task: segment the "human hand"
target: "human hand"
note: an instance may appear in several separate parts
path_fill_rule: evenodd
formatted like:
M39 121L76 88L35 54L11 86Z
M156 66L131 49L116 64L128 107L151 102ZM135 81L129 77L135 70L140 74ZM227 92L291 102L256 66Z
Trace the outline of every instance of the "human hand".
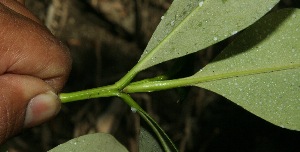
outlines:
M60 103L57 94L62 88L66 81L71 68L71 59L67 48L61 43L41 24L39 20L24 7L24 0L0 0L0 144L6 141L5 140L21 131L24 128L32 127L42 123L57 114L60 108Z

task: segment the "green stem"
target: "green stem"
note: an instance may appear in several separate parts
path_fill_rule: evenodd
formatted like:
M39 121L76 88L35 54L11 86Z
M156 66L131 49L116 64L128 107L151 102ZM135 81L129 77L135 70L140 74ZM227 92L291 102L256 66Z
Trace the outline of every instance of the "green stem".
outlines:
M137 65L135 66L123 77L117 82L115 84L118 88L122 89L130 83L130 82L135 76L139 71L135 70L139 68L135 68L137 67Z
M153 131L157 136L160 142L161 143L164 150L166 152L178 151L175 146L171 140L167 135L159 126L155 121L154 119L149 116L151 115L149 115L135 102L128 94L124 93L119 93L118 96L124 100L128 105L136 109L140 116L146 121ZM170 146L172 147L169 147Z
M258 74L267 73L277 71L286 70L296 68L300 66L299 64L294 64L285 66L278 67L264 68L251 70L241 71L230 72L207 76L202 76L198 75L184 78L170 80L158 81L153 81L142 83L136 83L130 84L122 90L124 91L122 92L130 93L145 92L149 92L163 90L181 87L194 85L200 83L219 80L222 79L226 79L234 77L238 77L251 75Z
M161 79L148 79L147 81L143 81L134 82L128 85L136 73L138 68L134 68L128 73L124 79L122 79L114 85L106 86L93 89L85 90L76 92L68 93L64 93L60 94L60 98L63 103L68 102L87 99L103 97L118 96L116 95L123 92L128 93L145 92L149 92L170 89L180 87L195 85L195 84L223 79L228 79L228 78L244 76L258 74L271 72L291 69L300 67L300 64L293 64L285 66L266 68L242 71L230 72L207 76L200 76L200 74L185 78L176 79L170 80L162 80L164 77Z
M126 87L123 90L123 92L129 93L146 92L150 92L164 90L181 87L186 86L196 81L192 79L180 78L182 79L178 79L159 81L153 81L142 83L130 84Z
M136 75L138 73L142 70L143 64L147 58L147 55L146 57L140 60L130 71L117 82L115 84L116 88L117 87L121 90L127 86Z
M106 97L115 96L116 96L116 94L120 92L118 88L114 85L111 85L107 86L91 89L80 91L68 93L61 93L59 96L60 99L62 103L70 102L74 101L83 100L94 98Z

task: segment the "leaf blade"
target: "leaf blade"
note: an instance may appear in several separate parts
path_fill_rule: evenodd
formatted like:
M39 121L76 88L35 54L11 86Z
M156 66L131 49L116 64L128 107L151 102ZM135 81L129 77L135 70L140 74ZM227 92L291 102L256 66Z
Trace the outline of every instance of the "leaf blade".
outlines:
M215 60L190 78L217 77L219 78L208 82L199 83L193 85L207 89L220 94L258 116L276 125L295 130L300 130L300 42L300 19L300 9L284 9L267 15L260 20L240 35L237 40L225 49Z
M128 150L122 145L112 136L108 134L102 133L97 133L93 134L90 134L78 137L71 140L54 148L48 152L64 152L68 151L77 152L87 151L92 152L97 152L102 151L104 152L109 151L128 152Z
M142 127L141 126L139 137L139 151L144 152L163 152L163 149L162 148L154 136L146 129Z
M234 34L250 25L270 10L279 0L274 0L266 1L262 0L258 1L252 1L244 0L240 1L230 0L217 1L207 0L203 1L203 3L199 3L199 0L175 0L161 22L158 26L141 57L138 69L141 71L147 68L165 61L192 53L205 48L222 40Z

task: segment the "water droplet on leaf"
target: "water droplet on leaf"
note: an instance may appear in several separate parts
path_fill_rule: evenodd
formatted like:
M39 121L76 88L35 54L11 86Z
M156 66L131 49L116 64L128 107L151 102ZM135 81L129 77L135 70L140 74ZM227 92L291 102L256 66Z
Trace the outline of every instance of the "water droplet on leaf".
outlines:
M171 26L174 26L175 22L174 24L175 21L173 21L175 20L171 21L170 25L171 23Z
M202 7L204 2L202 1L199 2L199 7Z
M237 31L234 31L230 34L233 35L237 34Z

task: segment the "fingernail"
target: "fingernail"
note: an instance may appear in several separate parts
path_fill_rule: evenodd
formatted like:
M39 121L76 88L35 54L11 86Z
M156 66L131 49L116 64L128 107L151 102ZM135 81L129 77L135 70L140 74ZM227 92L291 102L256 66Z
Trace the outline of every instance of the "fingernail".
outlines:
M60 104L58 96L54 93L55 92L50 91L43 94L40 94L31 99L27 107L25 118L25 122L24 123L25 127L32 127L40 124L56 115L59 112L60 108Z

